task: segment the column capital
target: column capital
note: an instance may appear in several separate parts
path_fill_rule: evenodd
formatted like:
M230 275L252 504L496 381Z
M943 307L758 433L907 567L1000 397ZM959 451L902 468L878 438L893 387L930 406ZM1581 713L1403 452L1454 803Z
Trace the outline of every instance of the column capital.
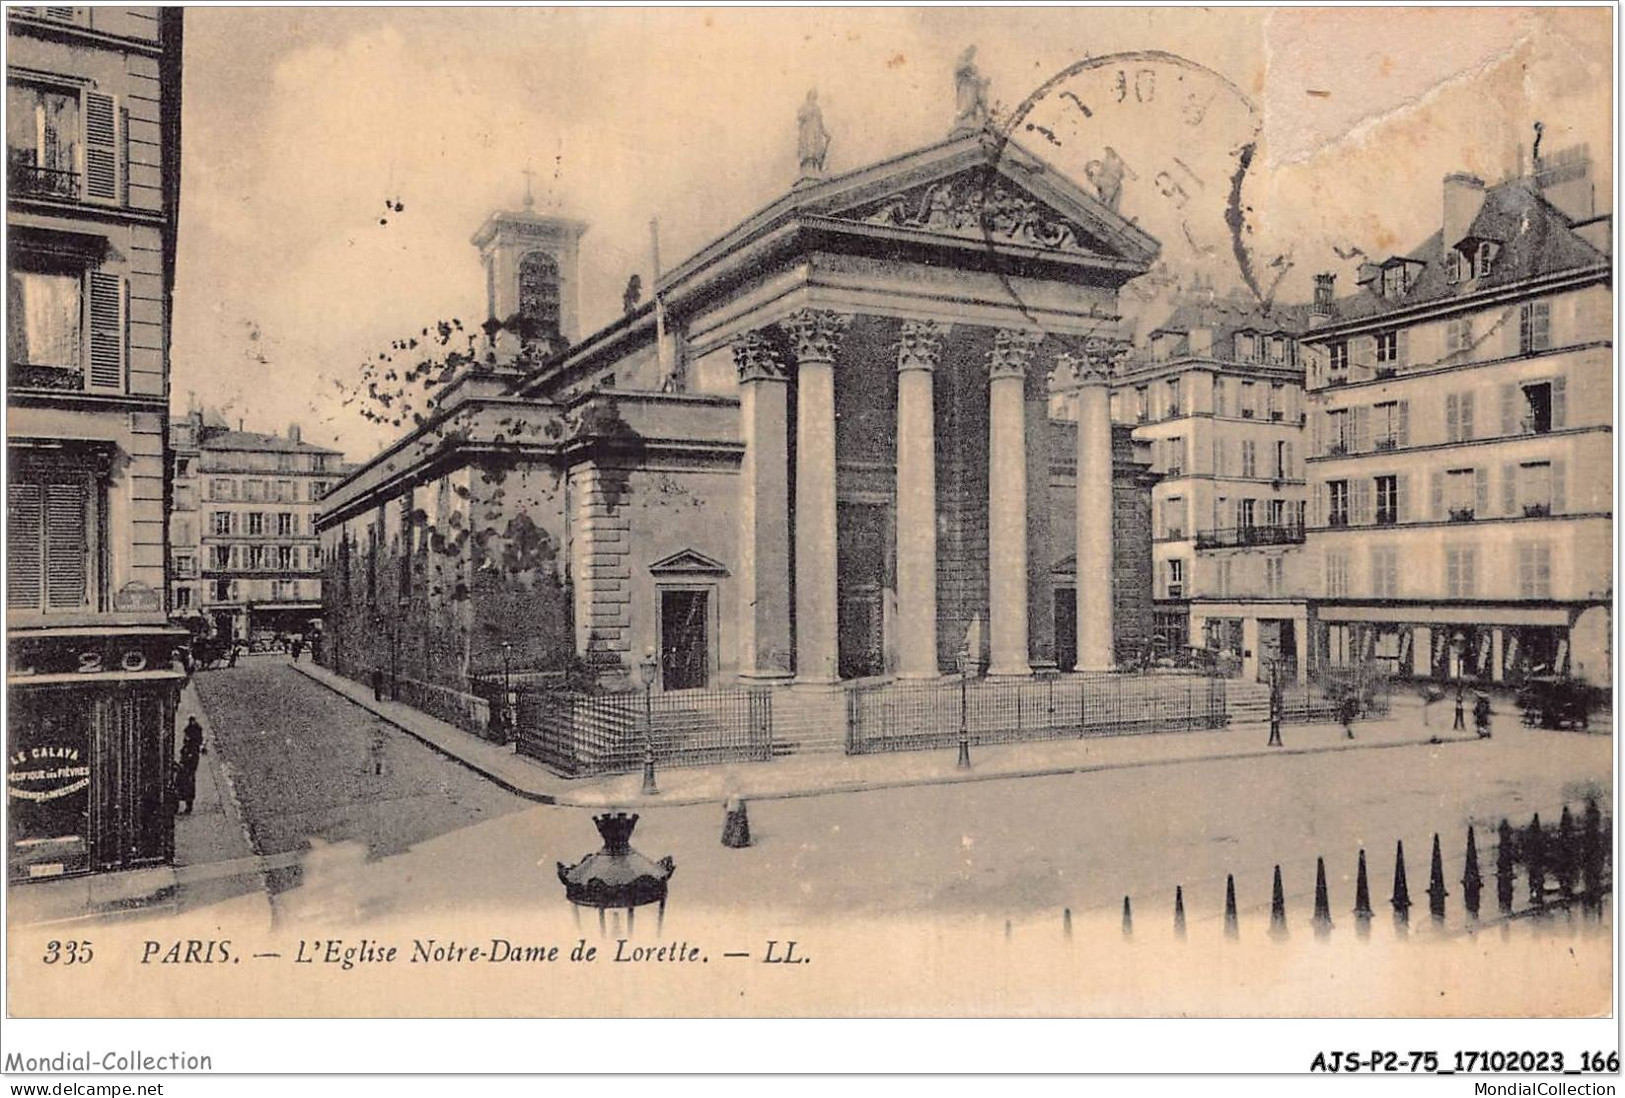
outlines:
M995 333L993 348L989 357L990 380L999 380L1005 378L1024 378L1029 364L1044 336L1042 332L1020 329L998 329Z
M743 383L761 380L785 380L787 372L774 343L764 331L754 329L737 334L730 342L739 382Z
M854 314L807 308L790 314L779 322L779 326L788 336L798 363L834 363L842 338Z
M1132 344L1126 340L1098 337L1087 337L1079 344L1057 356L1055 370L1061 383L1074 386L1103 385L1115 378L1132 349Z
M909 370L933 371L939 363L942 342L952 327L948 323L931 320L906 320L902 323L898 347L897 369L900 373Z

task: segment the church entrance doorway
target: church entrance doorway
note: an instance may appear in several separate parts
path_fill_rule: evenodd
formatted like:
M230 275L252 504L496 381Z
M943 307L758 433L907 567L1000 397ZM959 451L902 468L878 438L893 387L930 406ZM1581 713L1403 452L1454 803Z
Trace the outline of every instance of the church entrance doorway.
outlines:
M705 589L662 589L660 593L661 664L661 687L667 691L704 688L708 685L710 661L709 626L709 591Z
M839 600L838 609L839 676L845 680L884 674L884 593L886 573L886 506L877 504L843 503L839 506L838 537Z

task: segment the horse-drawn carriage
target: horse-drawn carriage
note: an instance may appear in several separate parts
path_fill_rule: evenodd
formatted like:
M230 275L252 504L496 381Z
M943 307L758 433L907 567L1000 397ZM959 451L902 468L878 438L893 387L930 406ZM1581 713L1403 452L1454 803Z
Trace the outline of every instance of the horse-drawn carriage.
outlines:
M1585 682L1566 676L1532 676L1525 680L1518 693L1517 699L1525 726L1549 728L1588 728L1590 714L1601 702L1601 690Z

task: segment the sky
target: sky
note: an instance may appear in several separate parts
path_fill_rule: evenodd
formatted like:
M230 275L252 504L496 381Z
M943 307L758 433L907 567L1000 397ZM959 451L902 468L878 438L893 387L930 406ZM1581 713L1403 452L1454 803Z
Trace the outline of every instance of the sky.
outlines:
M1013 106L1078 60L1135 50L1166 50L1221 75L1245 97L1263 143L1247 191L1259 255L1286 257L1281 298L1306 297L1315 270L1350 270L1333 249L1384 255L1410 250L1437 226L1442 176L1469 169L1494 182L1510 173L1540 118L1548 149L1588 140L1598 161L1600 205L1611 192L1611 13L1606 9L1275 10L1249 9L458 9L454 8L189 8L186 15L181 214L172 357L175 410L195 400L261 431L301 424L306 438L364 459L387 441L339 391L389 342L443 318L483 321L483 279L470 237L492 210L517 208L533 169L539 205L589 222L581 253L583 335L615 318L629 274L649 279L649 219L658 217L667 270L790 187L797 175L795 112L816 85L832 141L826 168L836 174L943 139L952 121L954 60L971 44L995 103ZM1127 184L1122 209L1166 240L1152 179ZM1055 157L1058 169L1077 176L1096 142L1134 140L1124 132L1079 133Z

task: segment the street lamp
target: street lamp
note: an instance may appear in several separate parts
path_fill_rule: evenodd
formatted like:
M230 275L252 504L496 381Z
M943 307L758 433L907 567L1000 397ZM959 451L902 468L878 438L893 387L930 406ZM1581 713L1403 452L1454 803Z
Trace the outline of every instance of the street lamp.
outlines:
M513 725L511 710L511 642L505 641L501 645L502 651L504 675L504 686L500 716L501 725L505 740L511 731Z
M656 781L652 721L652 687L658 667L652 646L639 663L639 672L645 695L644 718L644 734L645 742L642 795L654 795L659 792Z
M374 662L372 673L372 683L375 702L383 700L383 671L378 662ZM375 637L382 632L384 624L383 614L375 613L373 617L374 633Z
M957 655L957 665L960 682L960 713L957 768L966 769L971 768L967 718L967 694L968 674L971 660L969 645L960 649Z

